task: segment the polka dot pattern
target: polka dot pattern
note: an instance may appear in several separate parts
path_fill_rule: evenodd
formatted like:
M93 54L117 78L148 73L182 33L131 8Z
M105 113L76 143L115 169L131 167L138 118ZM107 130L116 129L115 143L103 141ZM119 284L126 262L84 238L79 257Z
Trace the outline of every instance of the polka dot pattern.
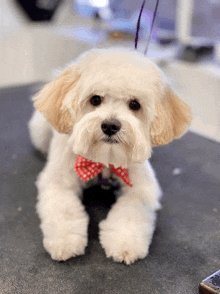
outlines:
M96 163L83 157L79 155L80 156L77 156L75 163L75 170L78 175L83 181L87 181L90 180L100 173L101 173L105 166L105 165L100 163ZM130 183L128 171L127 169L124 169L120 167L118 168L116 168L112 165L110 165L111 170L123 180L127 185L132 186L132 184Z
M124 169L120 167L116 169L113 165L110 165L112 171L122 179L127 185L132 186L132 184L130 183L128 170L126 169Z

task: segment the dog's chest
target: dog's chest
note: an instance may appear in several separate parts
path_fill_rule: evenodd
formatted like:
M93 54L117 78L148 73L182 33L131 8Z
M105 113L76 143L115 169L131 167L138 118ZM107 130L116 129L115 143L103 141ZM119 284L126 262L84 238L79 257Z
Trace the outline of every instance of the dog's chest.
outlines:
M103 168L105 169L103 169L101 174L104 180L105 179L109 179L112 175L113 174L110 168L106 167Z
M107 190L119 190L121 186L120 185L119 181L117 179L111 178L105 179L107 178L102 178L101 173L98 177L98 184L102 189Z
M113 173L110 168L105 167L102 172L98 176L98 185L100 185L102 189L108 190L113 189L114 189L118 188L119 184L118 180L117 180L115 175Z

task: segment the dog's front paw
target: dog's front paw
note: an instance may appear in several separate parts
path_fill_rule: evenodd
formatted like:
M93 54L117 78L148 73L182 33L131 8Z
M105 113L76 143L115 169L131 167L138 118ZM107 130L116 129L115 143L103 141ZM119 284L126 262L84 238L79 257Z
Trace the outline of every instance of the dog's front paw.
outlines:
M52 259L59 261L64 261L70 258L75 256L84 254L86 246L87 246L87 237L76 234L70 234L66 236L61 238L50 238L44 237L43 242L45 248L50 254Z
M111 223L110 220L105 220L100 223L100 242L106 253L106 257L112 257L114 261L121 262L125 262L127 265L132 263L139 259L143 259L147 256L149 247L151 241L152 235L149 231L149 228L146 228L146 224L136 224L128 221L127 219L122 220L117 223ZM150 231L152 232L152 228Z

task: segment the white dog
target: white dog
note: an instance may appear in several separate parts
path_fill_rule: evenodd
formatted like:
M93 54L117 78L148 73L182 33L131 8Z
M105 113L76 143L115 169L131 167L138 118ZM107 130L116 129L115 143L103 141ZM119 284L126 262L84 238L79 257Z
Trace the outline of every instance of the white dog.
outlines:
M160 207L159 201L161 193L154 173L148 161L153 146L164 145L183 134L190 123L191 115L189 107L172 91L158 67L142 54L131 50L109 49L94 49L81 56L64 70L52 81L45 86L34 98L36 111L29 124L31 138L35 147L48 155L48 160L36 183L38 190L38 198L37 211L41 221L41 227L43 234L43 243L45 248L54 260L66 260L77 255L83 254L87 245L89 219L81 200L82 190L85 185L97 179L97 175L101 172L104 178L112 177L118 178L121 184L122 194L112 207L106 219L100 223L100 242L106 253L107 257L111 257L116 261L129 264L147 255L155 227L156 212Z

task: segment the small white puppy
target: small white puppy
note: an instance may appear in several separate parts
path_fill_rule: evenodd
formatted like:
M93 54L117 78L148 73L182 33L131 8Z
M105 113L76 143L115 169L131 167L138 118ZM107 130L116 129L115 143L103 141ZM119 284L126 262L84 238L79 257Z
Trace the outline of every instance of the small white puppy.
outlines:
M160 207L159 201L161 192L154 173L147 159L151 156L152 147L166 144L183 134L190 123L191 115L189 107L171 90L159 68L151 61L142 54L136 51L115 49L94 49L82 55L65 69L52 81L45 86L34 98L36 111L29 124L31 138L35 147L48 155L48 160L36 183L38 190L38 198L37 211L41 221L41 227L43 234L43 243L45 248L54 260L66 260L77 255L83 254L87 245L89 219L81 200L82 190L85 185L97 179L97 174L101 172L104 178L112 177L118 178L121 184L122 194L112 207L106 219L100 223L100 242L106 253L107 257L111 257L116 261L129 264L147 255L155 227L156 212Z

